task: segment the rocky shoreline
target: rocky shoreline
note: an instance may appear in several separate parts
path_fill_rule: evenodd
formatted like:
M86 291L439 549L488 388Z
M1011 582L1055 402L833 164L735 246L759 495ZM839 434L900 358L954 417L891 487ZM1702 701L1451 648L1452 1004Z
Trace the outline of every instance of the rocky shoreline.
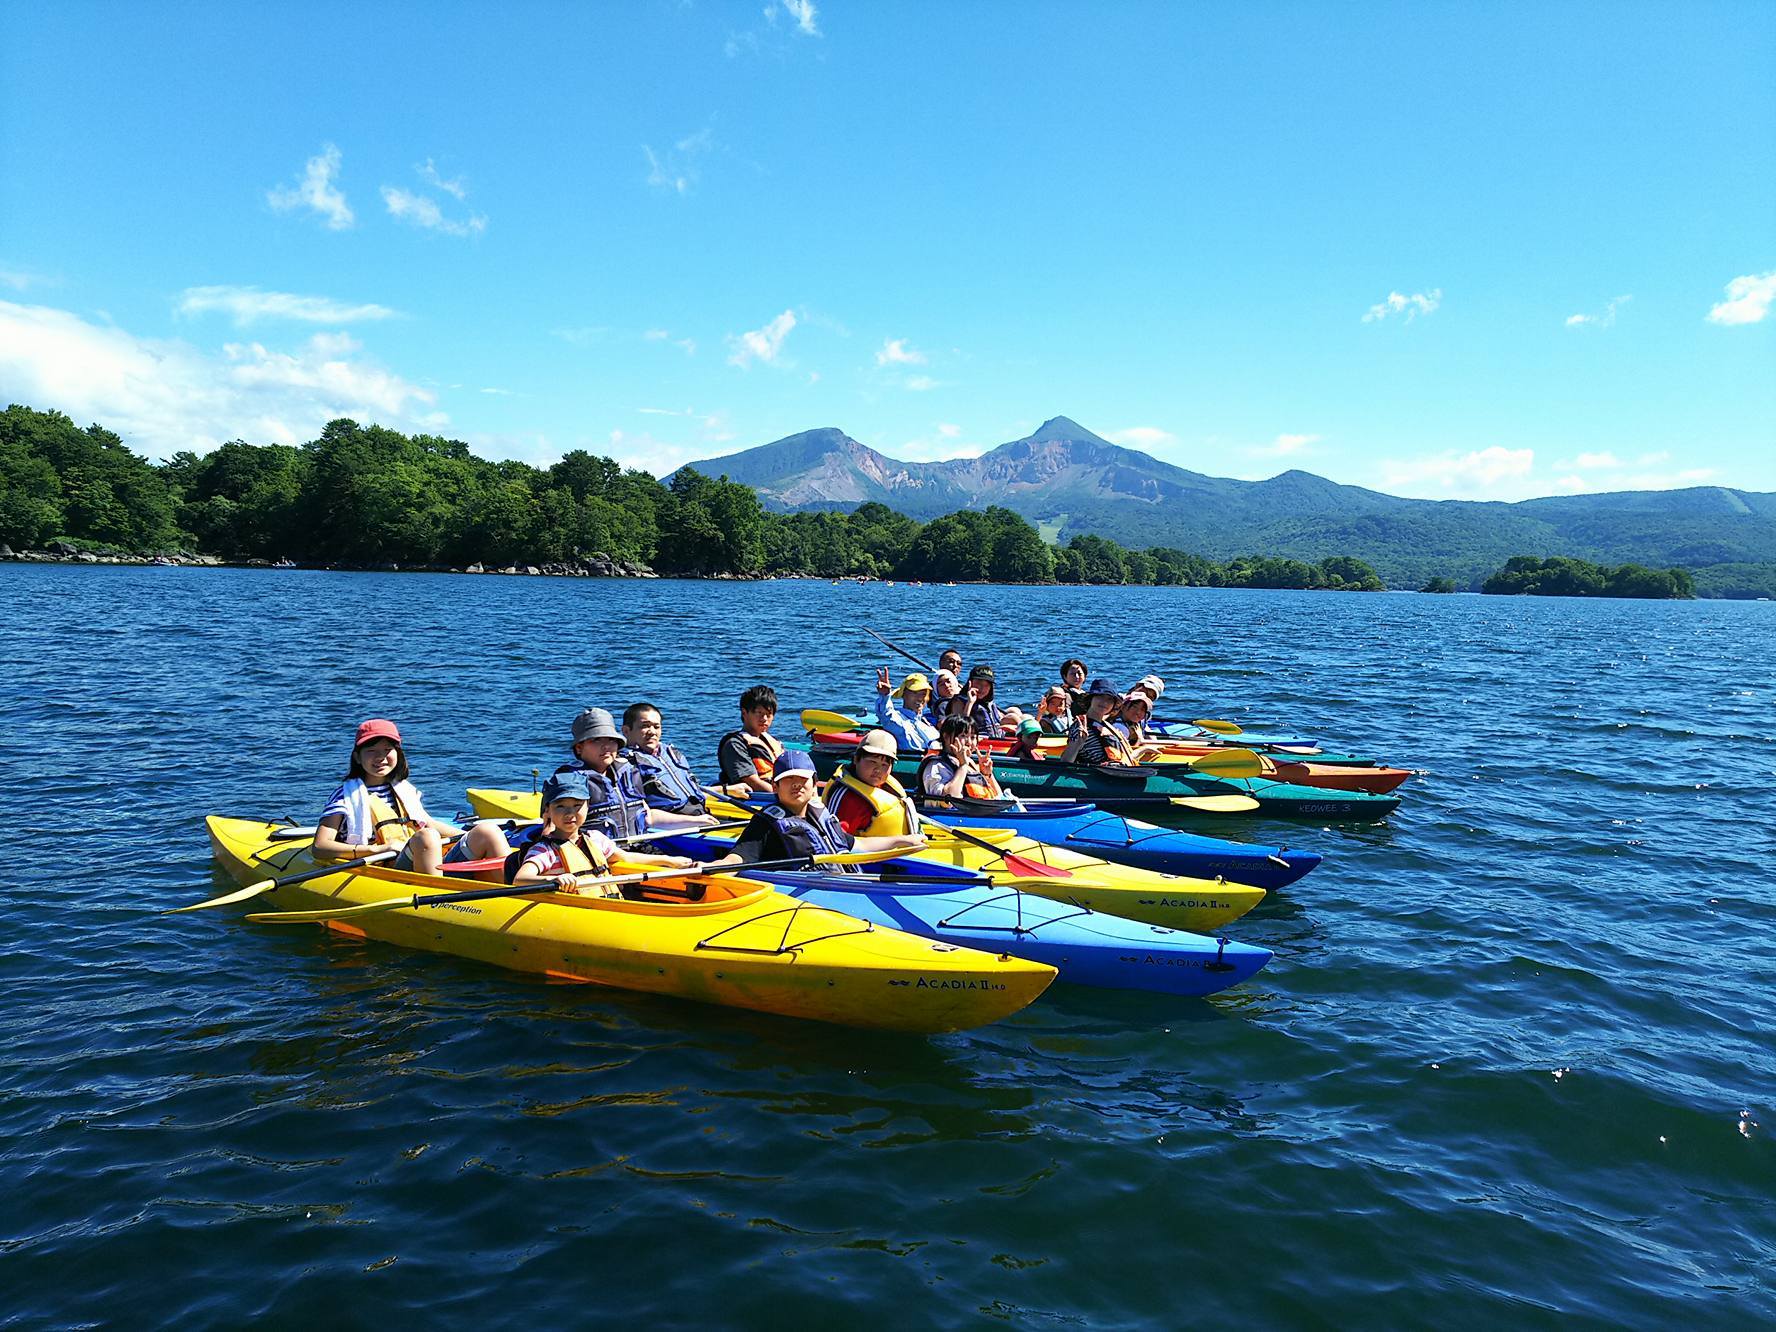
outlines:
M357 565L304 562L274 562L261 558L233 561L215 555L176 550L147 555L110 551L83 550L68 542L57 541L40 550L15 551L0 543L0 561L95 565L260 568L294 568L322 570L648 579L661 577L651 567L598 553L572 561L488 566L478 562L465 567L443 566ZM708 576L720 580L751 580L757 576L721 573Z

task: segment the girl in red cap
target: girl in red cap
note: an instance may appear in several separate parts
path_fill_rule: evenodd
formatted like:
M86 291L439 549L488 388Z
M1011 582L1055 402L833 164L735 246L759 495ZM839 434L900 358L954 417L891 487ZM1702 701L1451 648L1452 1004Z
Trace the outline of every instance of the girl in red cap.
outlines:
M313 848L318 859L355 860L395 846L401 849L392 866L425 874L439 874L442 863L505 857L511 850L501 832L493 823L479 823L467 831L432 819L424 808L419 791L410 783L408 763L397 726L389 719L375 718L364 721L357 729L348 774L330 798L319 820ZM447 857L444 852L445 839L456 839Z

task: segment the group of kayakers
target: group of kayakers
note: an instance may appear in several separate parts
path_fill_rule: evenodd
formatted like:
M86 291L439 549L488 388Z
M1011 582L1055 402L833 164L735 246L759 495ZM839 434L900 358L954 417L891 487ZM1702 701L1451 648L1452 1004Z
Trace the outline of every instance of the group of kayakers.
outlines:
M1102 677L1089 680L1084 661L1074 658L1030 711L998 704L994 668L980 663L965 672L959 651L941 653L935 679L913 671L895 687L887 667L876 671L875 728L864 735L851 758L818 793L814 763L804 751L787 749L771 732L779 702L770 685L752 686L739 697L740 726L721 737L716 754L720 792L740 799L769 795L723 862L893 850L922 845L916 804L892 772L901 754L924 754L916 784L922 796L938 801L1003 799L987 740L1011 740L1011 757L1093 765L1135 764L1164 681L1149 674L1124 692ZM629 868L689 867L687 858L649 854L638 847L650 834L696 831L714 826L704 785L683 753L664 739L664 714L653 702L635 702L625 710L620 730L611 712L596 707L580 711L568 727L570 756L541 786L541 822L522 831L515 845L500 824L484 820L464 829L431 817L413 784L398 727L386 718L367 719L356 731L348 773L323 810L313 845L318 857L331 860L387 859L397 868L435 876L448 864L500 864L509 883L550 882L567 893Z

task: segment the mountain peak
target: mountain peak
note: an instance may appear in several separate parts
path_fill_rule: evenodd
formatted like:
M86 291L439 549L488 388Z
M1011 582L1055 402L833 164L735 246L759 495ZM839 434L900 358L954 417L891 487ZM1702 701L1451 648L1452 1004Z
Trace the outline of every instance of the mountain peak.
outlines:
M1084 441L1105 444L1110 443L1066 416L1057 416L1046 421L1032 434L1026 437L1027 442Z

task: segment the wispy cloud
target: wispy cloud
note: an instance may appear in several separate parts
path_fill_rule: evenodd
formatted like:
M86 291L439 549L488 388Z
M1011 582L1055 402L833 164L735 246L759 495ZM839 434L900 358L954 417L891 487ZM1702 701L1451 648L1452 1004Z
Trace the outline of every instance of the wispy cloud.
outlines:
M941 382L928 375L909 375L903 382L906 389L912 392L928 392L943 386Z
M730 350L729 363L744 368L754 360L769 364L777 363L785 340L798 323L793 310L785 310L761 328L728 337Z
M1394 487L1425 487L1451 493L1483 493L1504 488L1517 488L1527 479L1534 466L1534 451L1528 448L1511 449L1496 445L1462 454L1452 450L1416 459L1383 460L1380 465L1387 485Z
M947 439L957 438L961 432L961 426L950 423L939 423L936 427L938 434Z
M585 345L604 340L611 332L609 326L576 326L551 329L551 336L573 345Z
M643 340L651 342L667 342L683 351L688 355L694 355L697 349L696 339L688 337L674 337L670 330L656 328L647 330L642 334Z
M1174 434L1161 428L1150 426L1135 426L1107 433L1105 437L1117 444L1130 448L1147 451L1175 445L1180 441Z
M723 414L702 412L694 408L673 409L643 406L636 409L637 414L684 418L699 425L704 441L720 443L734 438Z
M1761 274L1736 277L1726 285L1727 299L1713 306L1706 318L1708 322L1728 326L1758 323L1766 317L1776 296L1776 270Z
M1564 326L1571 328L1583 327L1606 328L1613 326L1620 307L1632 300L1632 295L1622 295L1613 298L1607 302L1605 310L1600 314L1576 313L1567 317Z
M1245 451L1248 455L1258 457L1283 457L1294 456L1311 451L1313 445L1323 438L1318 434L1304 433L1280 433L1269 444L1248 447Z
M486 216L474 214L463 220L448 218L434 199L399 187L385 184L380 188L389 216L422 228L457 237L477 236L485 231L487 224Z
M777 0L782 10L792 21L797 31L806 36L821 36L817 23L817 7L813 0ZM775 20L775 10L777 6L768 6L765 12L768 19Z
M362 357L358 343L344 333L320 333L287 350L256 342L227 344L218 356L181 341L138 337L115 326L91 323L67 310L0 301L0 380L18 400L66 412L78 420L103 421L135 447L162 458L181 448L203 452L231 438L294 444L315 437L328 420L346 416L408 428L445 425L433 393Z
M307 209L322 217L329 230L344 230L354 225L355 217L344 195L335 182L342 164L341 151L329 142L319 154L307 160L301 179L293 185L275 187L266 193L268 205L280 212Z
M483 387L477 390L482 394L496 396L514 396L513 391L502 387Z
M56 285L53 281L40 274L22 269L0 267L0 286L4 286L16 291L24 291L33 286Z
M460 201L466 200L467 189L465 180L460 177L449 179L443 177L436 167L433 159L428 158L417 170L422 179L435 188L451 195Z
M681 195L689 193L699 179L701 159L715 146L712 127L707 127L676 141L669 150L656 151L650 144L641 145L649 166L647 185Z
M237 326L244 327L263 319L280 319L314 323L341 324L388 319L399 315L396 310L374 303L347 303L324 297L261 290L252 286L219 285L186 288L175 309L180 316L193 316L219 311L229 315Z
M925 354L911 347L905 339L886 339L882 347L875 353L875 363L878 367L890 365L925 365L927 360Z
M1429 315L1439 307L1442 295L1440 287L1429 291L1406 295L1392 290L1385 299L1369 308L1363 317L1363 322L1372 322L1382 320L1392 315L1403 314L1408 323L1420 315Z

